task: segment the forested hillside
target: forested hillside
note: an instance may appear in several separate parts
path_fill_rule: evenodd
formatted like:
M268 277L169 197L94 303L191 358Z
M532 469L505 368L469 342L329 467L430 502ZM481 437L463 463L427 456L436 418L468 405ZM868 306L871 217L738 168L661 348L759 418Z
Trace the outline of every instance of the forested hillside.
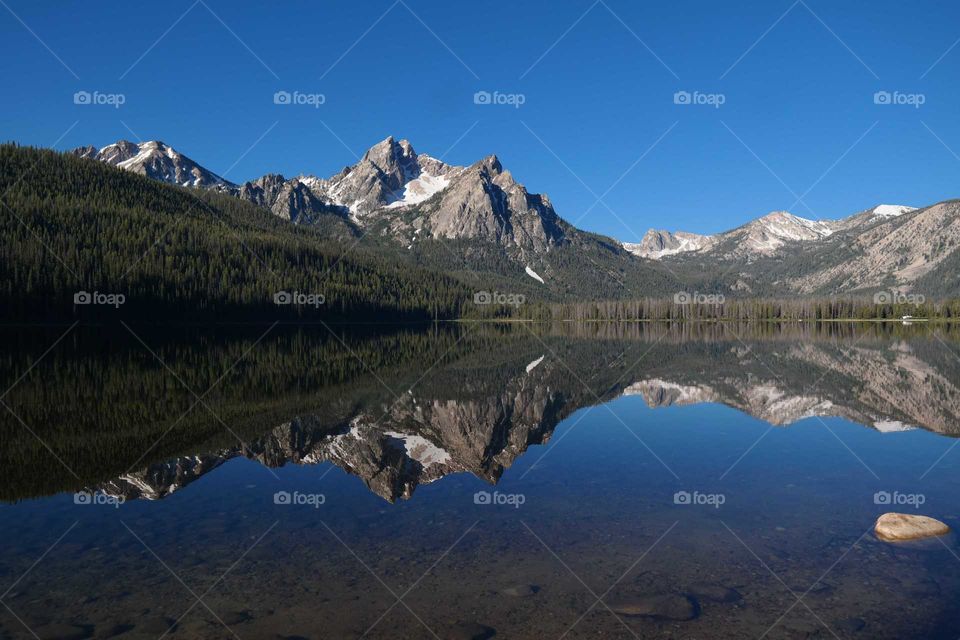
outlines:
M69 155L8 144L0 146L0 198L3 214L0 224L0 293L8 318L62 318L122 311L124 315L168 316L183 319L232 319L241 316L373 319L455 317L474 290L447 276L379 258L349 243L335 244L325 241L317 230L288 224L265 210L227 195L180 188ZM110 304L74 305L74 295L80 292L123 295L122 310ZM309 304L276 305L273 297L280 292L314 295Z

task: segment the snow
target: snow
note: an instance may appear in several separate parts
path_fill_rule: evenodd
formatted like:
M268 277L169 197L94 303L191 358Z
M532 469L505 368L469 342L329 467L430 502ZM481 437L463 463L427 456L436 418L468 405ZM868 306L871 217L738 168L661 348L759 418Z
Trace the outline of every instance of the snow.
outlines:
M797 216L785 211L777 211L766 215L750 223L743 227L746 231L743 244L749 250L757 253L768 254L783 246L787 242L794 242L818 240L833 234L834 230L829 222L811 220Z
M545 283L544 282L543 278L539 275L530 267L526 265L525 270L526 274L541 283Z
M900 421L888 420L882 420L874 423L874 428L881 433L887 433L900 432L913 430L917 427L906 425Z
M666 236L669 241L677 242L676 246L666 246L662 249L650 250L644 250L644 243L620 243L625 250L638 256L656 260L666 256L701 250L715 242L715 236L695 234L681 231L673 232L659 231L652 229L647 232L645 238L651 236Z
M683 385L658 378L652 378L635 382L625 388L622 393L623 396L643 395L649 392L656 392L670 395L670 404L682 405L702 403L713 401L714 397L714 390L708 386Z
M917 208L903 205L897 205L881 204L874 208L872 212L875 216L884 218L897 217L905 213L916 210Z
M398 208L418 204L427 200L436 194L444 190L449 184L449 179L445 176L434 176L424 172L414 179L407 182L404 186L404 191L401 197L387 205L386 208Z
M700 239L678 237L679 243L676 247L669 247L654 251L644 252L641 244L637 243L622 243L623 248L633 254L652 259L659 259L663 257L688 252L697 251L703 248L704 244L712 238L705 236Z
M309 175L301 175L296 178L299 182L307 187L312 190L322 190L322 181L315 176Z
M184 186L190 186L199 187L203 182L204 174L217 184L223 185L226 181L208 172L180 154L172 148L159 141L148 141L137 145L138 152L134 156L115 164L119 168L135 172L142 167L146 167L153 159L160 159L150 169L148 176ZM177 182L177 176L178 168L183 176L191 176L191 178ZM112 155L115 144L103 148L102 153L110 149ZM163 175L156 175L158 167L163 171ZM105 160L112 163L111 156L106 156Z
M349 431L335 435L330 438L327 447L330 457L338 459L345 460L347 456L347 450L344 443L349 439L356 440L362 440L361 429L367 426L362 422L363 418L359 415L351 420ZM303 462L309 464L317 464L323 462L324 458L321 451L314 451L303 458Z
M424 468L428 467L434 464L448 464L451 460L450 454L445 450L438 447L424 437L417 435L405 434L397 432L385 432L386 436L400 440L403 444L404 449L407 455L421 463Z
M526 373L530 373L534 369L544 360L545 356L546 355L542 355L541 357L533 361L526 366Z
M812 220L793 215L787 212L777 212L761 218L764 228L773 235L784 240L802 240L809 239L810 233L823 237L830 236L834 232L825 222Z
M145 148L141 145L140 151L134 156L117 164L118 168L127 169L133 166L141 163L147 160L153 154L154 150L153 148Z

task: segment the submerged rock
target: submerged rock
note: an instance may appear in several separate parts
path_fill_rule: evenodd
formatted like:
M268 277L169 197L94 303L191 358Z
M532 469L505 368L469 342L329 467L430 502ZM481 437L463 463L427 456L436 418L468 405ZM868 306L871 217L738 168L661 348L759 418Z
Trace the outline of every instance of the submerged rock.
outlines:
M62 623L53 623L36 628L36 635L45 640L85 640L93 637L93 627L90 625L78 625Z
M839 621L836 625L837 630L846 633L857 633L865 627L865 622L862 618L852 617Z
M734 589L717 584L705 583L691 585L686 591L687 595L691 596L700 601L723 603L739 602L742 598L741 594Z
M540 589L537 585L524 584L522 585L514 585L503 589L500 593L507 596L514 597L527 597L535 595Z
M809 585L802 583L796 583L789 588L798 594L826 594L832 591L834 587L830 584L822 581L818 581L813 584Z
M449 637L452 640L488 640L496 635L496 631L490 627L473 622L458 622L452 628Z
M136 623L135 628L137 634L150 635L158 637L164 634L168 634L175 631L180 627L176 620L171 618L162 617L151 617L141 622Z
M220 618L225 625L238 625L251 620L253 615L248 611L232 611L220 614Z
M887 541L898 541L918 539L943 535L950 531L949 526L939 520L926 516L897 513L885 513L878 519L875 526L875 532L878 538Z
M663 594L659 595L641 595L624 597L611 600L607 604L614 613L627 616L639 616L676 621L683 621L695 619L699 613L699 606L696 600L686 595L670 594Z

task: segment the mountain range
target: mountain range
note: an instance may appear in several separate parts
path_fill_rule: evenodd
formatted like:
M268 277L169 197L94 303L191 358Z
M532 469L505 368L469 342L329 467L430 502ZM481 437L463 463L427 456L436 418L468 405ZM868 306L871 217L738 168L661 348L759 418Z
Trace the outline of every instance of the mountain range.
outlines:
M773 211L732 230L710 235L650 229L638 243L623 242L575 228L558 215L547 195L530 193L492 154L468 166L457 166L415 151L409 141L389 137L371 147L358 162L329 177L268 175L240 184L233 184L162 142L118 142L102 148L80 147L72 153L174 185L224 192L268 210L285 221L314 228L332 239L361 238L376 250L425 266L464 276L484 272L498 275L501 284L514 283L549 300L581 296L628 297L666 294L695 287L737 296L867 294L885 287L940 296L960 293L960 203L951 200L925 207L879 204L837 220L810 220L785 211Z

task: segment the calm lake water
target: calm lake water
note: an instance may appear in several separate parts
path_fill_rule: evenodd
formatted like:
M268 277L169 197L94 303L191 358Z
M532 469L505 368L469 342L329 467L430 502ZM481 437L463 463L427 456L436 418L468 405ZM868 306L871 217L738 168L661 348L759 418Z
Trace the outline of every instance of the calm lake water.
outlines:
M875 519L888 510L929 515L960 528L960 330L920 325L701 325L626 324L465 326L383 327L361 334L343 327L258 325L158 331L147 326L3 328L0 468L0 638L704 638L956 638L960 632L960 545L954 535L915 543L880 543L872 533Z

